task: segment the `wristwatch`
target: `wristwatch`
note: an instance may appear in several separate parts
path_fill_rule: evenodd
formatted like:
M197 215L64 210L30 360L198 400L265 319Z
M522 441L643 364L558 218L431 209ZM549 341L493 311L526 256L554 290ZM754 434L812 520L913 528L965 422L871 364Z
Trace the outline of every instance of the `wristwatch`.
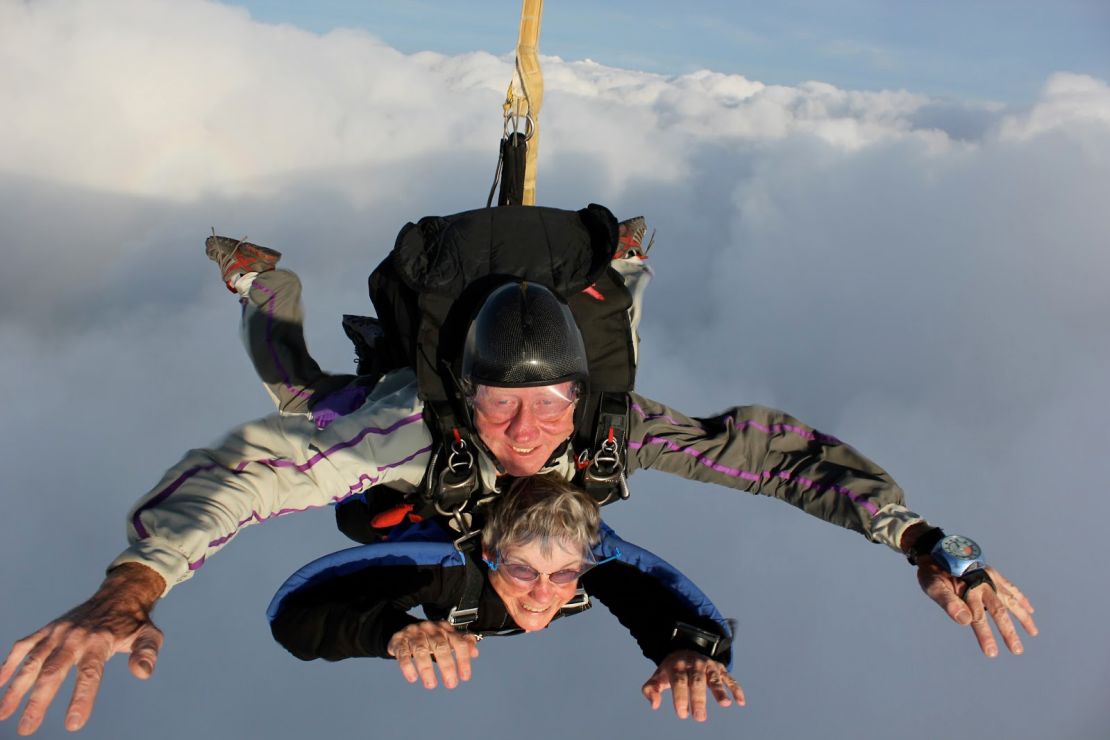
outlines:
M980 546L968 537L961 535L947 535L937 542L929 553L933 561L953 575L958 577L962 577L973 571L985 569Z
M968 537L961 535L947 535L939 528L934 528L923 533L910 548L908 558L911 563L916 564L919 557L927 555L941 568L953 576L959 578L968 584L969 590L984 582L994 585L985 569L986 564L982 558L982 549L978 544Z

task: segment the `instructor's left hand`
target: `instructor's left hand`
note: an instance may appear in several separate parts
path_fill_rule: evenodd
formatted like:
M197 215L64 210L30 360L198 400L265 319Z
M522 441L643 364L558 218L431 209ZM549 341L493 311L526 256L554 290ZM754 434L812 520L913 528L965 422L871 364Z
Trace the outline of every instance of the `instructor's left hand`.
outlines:
M992 658L998 655L998 647L990 622L992 618L1009 651L1018 656L1025 650L1010 615L1014 616L1030 636L1037 636L1038 630L1032 617L1034 609L1031 603L1017 587L992 566L985 567L996 588L984 583L969 590L967 584L944 571L926 556L918 559L917 577L922 590L942 608L956 624L970 626L984 655Z

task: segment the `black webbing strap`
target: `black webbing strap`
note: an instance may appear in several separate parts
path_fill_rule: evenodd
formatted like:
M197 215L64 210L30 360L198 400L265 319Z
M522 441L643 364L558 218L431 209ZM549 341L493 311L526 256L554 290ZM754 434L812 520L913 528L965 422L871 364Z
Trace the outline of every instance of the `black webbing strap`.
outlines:
M498 206L513 205L522 205L524 188L527 153L527 136L521 132L515 132L502 139L500 147L502 164L501 169L501 186L498 198Z
M714 659L724 653L731 647L732 637L703 629L697 626L685 622L679 621L674 628L670 645L670 651L685 649L700 653ZM734 626L730 621L730 627L734 630Z
M493 181L486 203L487 208L492 207L494 194L498 193L498 206L523 205L523 194L527 155L527 136L520 132L514 132L502 138L499 147L498 160ZM498 192L499 183L501 187Z
M465 631L478 619L478 607L485 579L483 571L485 566L481 561L481 553L479 533L475 532L455 541L455 545L465 560L465 583L463 593L457 605L449 611L446 622Z

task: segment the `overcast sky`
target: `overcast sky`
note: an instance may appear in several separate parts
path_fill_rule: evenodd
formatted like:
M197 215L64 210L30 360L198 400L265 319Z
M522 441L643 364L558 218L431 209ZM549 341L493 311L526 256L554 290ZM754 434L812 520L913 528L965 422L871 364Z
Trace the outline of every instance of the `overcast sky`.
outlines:
M344 545L328 510L280 519L241 535L155 611L167 638L155 678L138 683L120 660L111 664L86 740L348 737L617 737L876 738L1104 739L1110 732L1110 640L1106 635L1104 420L1109 416L1110 83L1102 3L973 3L966 14L905 19L906 34L880 37L879 24L848 24L876 4L837 1L789 26L781 17L726 15L722 3L644 4L590 17L571 25L548 0L542 45L546 89L538 191L541 204L570 208L600 201L623 217L644 213L657 233L643 337L639 390L695 415L746 402L778 406L859 448L895 474L913 508L950 531L970 534L1035 603L1042 636L1026 640L1026 655L983 659L969 631L955 626L918 591L911 568L895 553L776 502L645 472L633 477L633 499L604 511L623 536L657 551L688 572L740 624L735 674L748 693L748 708L714 712L700 729L649 710L638 689L653 669L603 607L534 636L484 642L471 684L434 695L406 684L388 661L300 664L271 641L263 612L275 588L303 562ZM92 593L106 564L123 548L125 511L187 448L212 444L232 424L270 412L236 338L238 308L202 252L209 227L276 247L304 278L311 347L325 366L347 371L353 358L338 316L368 311L364 280L407 220L483 206L494 167L518 4L497 14L506 30L476 33L454 34L468 20L455 3L425 1L427 44L401 26L407 8L388 3L389 18L326 2L316 18L257 1L248 8L201 0L0 0L0 347L3 406L0 638L6 646ZM806 39L820 27L845 41L873 42L898 63L849 54L827 69ZM635 43L694 17L718 34L710 42ZM585 49L578 30L602 26L613 36L612 50ZM47 718L41 738L63 738L61 702ZM1019 54L1016 38L1042 39Z

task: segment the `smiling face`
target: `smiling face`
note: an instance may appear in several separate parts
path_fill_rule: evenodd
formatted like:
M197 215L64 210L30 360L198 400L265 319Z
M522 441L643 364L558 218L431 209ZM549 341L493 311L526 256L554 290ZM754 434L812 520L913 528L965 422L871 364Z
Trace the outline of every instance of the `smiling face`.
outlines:
M475 427L480 437L509 475L520 477L531 476L541 470L556 448L574 433L575 384L567 382L555 385L526 388L502 388L480 385L472 401Z
M534 540L525 545L510 546L501 550L500 563L526 565L541 574L532 582L519 580L507 574L503 567L489 571L489 582L504 604L508 613L519 627L526 632L538 631L546 627L558 613L575 595L578 585L577 579L565 584L553 583L547 574L568 570L580 570L584 565L583 553L568 541L553 542L549 552L545 555L540 540ZM494 560L494 553L485 552L486 560Z

